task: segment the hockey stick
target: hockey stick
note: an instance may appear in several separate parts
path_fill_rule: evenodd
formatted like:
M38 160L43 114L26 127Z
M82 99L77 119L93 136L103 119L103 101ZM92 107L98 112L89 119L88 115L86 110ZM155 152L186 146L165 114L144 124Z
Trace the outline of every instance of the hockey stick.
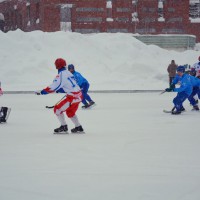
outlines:
M51 106L46 106L46 108L50 109L54 108L54 106L61 102L66 96L66 95L62 97L55 105Z
M160 95L166 92L166 90L163 90L160 94Z
M163 110L163 112L167 113L171 113L175 110L175 106L171 109L173 110L168 111L170 110Z

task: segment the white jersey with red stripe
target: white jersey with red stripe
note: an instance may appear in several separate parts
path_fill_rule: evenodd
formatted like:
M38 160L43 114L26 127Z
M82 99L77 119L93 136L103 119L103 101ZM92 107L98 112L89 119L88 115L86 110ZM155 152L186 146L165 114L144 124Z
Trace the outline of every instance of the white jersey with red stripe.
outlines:
M76 82L76 81L72 73L67 70L66 68L61 68L63 69L58 70L58 74L53 81L53 83L49 86L41 91L41 94L46 94L54 92L61 93L66 93L70 95L71 94L76 93L82 91Z
M195 63L192 67L194 70L195 68L196 73L196 77L200 76L200 62Z

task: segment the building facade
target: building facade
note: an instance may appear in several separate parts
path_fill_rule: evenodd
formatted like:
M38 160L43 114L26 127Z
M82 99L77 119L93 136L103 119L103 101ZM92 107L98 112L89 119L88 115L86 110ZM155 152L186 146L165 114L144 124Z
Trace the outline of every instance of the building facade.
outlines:
M197 39L197 42L200 42L200 0L5 0L0 2L0 13L1 17L4 21L3 31L15 30L19 28L24 31L42 30L46 32L61 31L70 31L84 33L117 32L147 34L188 34L195 35Z

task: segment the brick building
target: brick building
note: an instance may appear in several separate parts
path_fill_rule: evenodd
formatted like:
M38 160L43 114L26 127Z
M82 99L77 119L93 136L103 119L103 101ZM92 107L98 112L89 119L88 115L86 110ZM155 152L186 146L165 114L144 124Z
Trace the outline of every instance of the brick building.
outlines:
M4 21L4 31L14 30L19 28L25 31L40 30L48 32L59 31L59 30L86 33L111 32L125 32L145 34L187 34L196 35L197 39L197 42L200 42L200 0L0 0L0 13Z

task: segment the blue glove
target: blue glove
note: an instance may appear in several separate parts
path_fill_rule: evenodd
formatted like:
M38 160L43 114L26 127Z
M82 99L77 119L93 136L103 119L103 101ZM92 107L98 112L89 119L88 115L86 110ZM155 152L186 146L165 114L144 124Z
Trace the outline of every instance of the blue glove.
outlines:
M170 88L166 88L165 90L166 92L170 92L174 89Z

